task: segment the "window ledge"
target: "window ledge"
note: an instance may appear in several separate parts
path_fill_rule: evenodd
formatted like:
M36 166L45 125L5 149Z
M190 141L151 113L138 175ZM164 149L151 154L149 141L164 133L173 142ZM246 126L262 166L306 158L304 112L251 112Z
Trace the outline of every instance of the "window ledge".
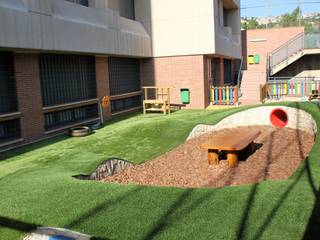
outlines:
M0 144L0 148L15 144L25 141L24 140L23 138L18 138L20 139L13 140L3 143Z
M64 104L56 105L47 107L43 107L43 112L46 113L54 112L64 110L80 107L89 105L94 104L96 104L100 101L97 98L96 99L92 99L76 102Z
M21 117L21 112L13 112L15 113L1 114L0 115L0 122L12 120L17 119Z
M54 129L46 131L45 132L46 135L49 135L54 133L61 132L65 131L73 127L80 126L78 125L86 124L97 121L100 121L100 118L93 118L91 119L86 120L82 121L81 121L67 125L62 127L58 127Z

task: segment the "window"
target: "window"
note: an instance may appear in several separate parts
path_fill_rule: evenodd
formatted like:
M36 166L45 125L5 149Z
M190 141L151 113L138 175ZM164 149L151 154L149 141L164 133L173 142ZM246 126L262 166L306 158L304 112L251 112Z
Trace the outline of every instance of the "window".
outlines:
M19 111L18 110L16 92L15 80L14 71L14 60L13 53L0 51L0 114L2 114Z
M133 108L140 107L142 103L141 98L141 96L136 96L134 97L126 98L118 100L111 101L111 109L112 113L115 113L131 109Z
M108 0L108 8L119 12L120 16L130 19L135 20L135 9L134 0Z
M90 119L93 119L98 117L98 108L97 104L93 104L95 105L91 105L77 108L64 110L45 114L45 127L46 131L47 131L60 127L62 127L66 125L75 123Z
M232 71L232 61L227 59L224 59L224 83L230 85L228 84L232 84L233 80Z
M223 26L227 27L228 25L228 10L225 8L223 8Z
M110 91L111 95L118 95L137 91L141 90L140 79L140 63L139 59L121 58L111 57L108 59L109 71L109 77Z
M93 99L97 97L96 88L95 63L95 58L91 56L63 55L57 54L40 54L40 70L43 105L46 106L50 106Z
M21 137L20 130L20 122L17 118L16 120L12 120L3 122L0 122L0 143L2 143L17 139Z
M89 5L88 0L65 0L71 2L84 6L88 7Z

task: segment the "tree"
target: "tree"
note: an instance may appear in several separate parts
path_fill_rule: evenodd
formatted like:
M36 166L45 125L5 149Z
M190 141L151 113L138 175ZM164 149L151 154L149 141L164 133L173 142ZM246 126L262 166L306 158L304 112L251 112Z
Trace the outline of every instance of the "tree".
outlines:
M279 25L282 27L298 26L302 24L301 20L302 16L302 12L300 8L301 7L297 7L291 14L289 13L282 15L279 22Z
M259 28L259 22L258 24L257 19L252 17L253 18L245 18L243 22L242 23L242 29L248 30L249 29L255 29Z

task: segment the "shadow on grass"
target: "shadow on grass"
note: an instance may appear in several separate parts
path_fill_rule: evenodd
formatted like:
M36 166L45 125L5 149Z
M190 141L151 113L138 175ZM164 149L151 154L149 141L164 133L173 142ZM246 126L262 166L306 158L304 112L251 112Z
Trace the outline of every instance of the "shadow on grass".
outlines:
M256 233L254 234L252 239L260 239L269 226L278 211L289 195L297 184L306 173L308 177L308 182L312 190L316 200L312 215L311 215L303 240L315 239L319 239L320 233L320 194L319 189L317 192L316 186L312 178L309 158L306 158L303 167L299 171L297 175L295 176L293 181L281 195L277 203L269 213L266 217L264 221L258 229ZM253 186L250 192L247 200L247 204L243 212L241 221L238 227L237 234L237 239L244 239L247 228L247 224L249 217L250 212L255 200L255 196L257 193L258 184ZM303 140L300 134L300 131L296 130L296 138L298 142L299 152L301 160L303 157L303 148L302 144ZM269 145L268 154L268 159L272 158L272 142L273 136L271 136ZM297 124L297 129L298 129L300 122L298 114ZM267 174L269 166L266 166L264 174ZM298 102L294 107L300 109ZM269 160L268 165L271 163Z
M38 142L20 147L19 147L15 149L2 152L0 152L0 161L3 161L9 158L24 154L31 151L38 150L40 149L54 144L68 139L71 138L65 133L61 133L60 135L47 139L42 140ZM128 114L116 117L108 121L103 124L102 128L108 126L112 125L124 120L140 115L142 113L135 112L133 113L128 113Z
M318 189L313 179L312 174L311 167L308 159L307 158L306 166L308 181L311 188L315 197L315 202L312 213L310 217L309 221L304 234L303 240L308 240L319 239L320 235L320 188ZM316 104L319 111L320 111L320 107L319 104Z
M123 201L130 197L131 195L138 194L143 188L142 186L138 186L133 189L125 192L119 196L113 199L108 200L104 202L82 214L77 218L72 221L65 226L67 228L71 228L79 226L82 223L88 219L93 219L93 217L97 214L102 211L105 211L110 208L120 204Z
M6 217L0 216L0 226L6 228L14 230L21 232L27 233L33 231L31 230L35 230L38 227L40 227L40 225L28 223L10 218Z

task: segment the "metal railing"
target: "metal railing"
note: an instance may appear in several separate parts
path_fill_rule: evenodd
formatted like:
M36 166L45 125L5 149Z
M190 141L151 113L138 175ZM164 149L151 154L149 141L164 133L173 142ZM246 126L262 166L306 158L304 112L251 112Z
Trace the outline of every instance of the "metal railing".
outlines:
M295 37L279 47L272 52L268 55L268 60L269 62L268 67L271 69L277 65L285 61L291 56L300 52L304 49L313 49L320 48L320 33L311 33L309 34L301 33Z
M233 105L238 103L239 101L239 90L238 86L223 86L219 87L215 86L212 86L210 90L210 100L212 104L217 105Z
M270 66L271 68L286 60L291 56L295 54L304 49L304 33L301 33L272 52L269 55Z
M304 44L304 48L307 49L313 49L320 48L320 33L312 33L308 34L305 34Z
M270 99L279 99L285 97L306 97L311 95L313 90L317 90L320 91L320 79L316 79L313 77L282 77L280 78L269 78L269 80L264 87L266 92L266 97Z

